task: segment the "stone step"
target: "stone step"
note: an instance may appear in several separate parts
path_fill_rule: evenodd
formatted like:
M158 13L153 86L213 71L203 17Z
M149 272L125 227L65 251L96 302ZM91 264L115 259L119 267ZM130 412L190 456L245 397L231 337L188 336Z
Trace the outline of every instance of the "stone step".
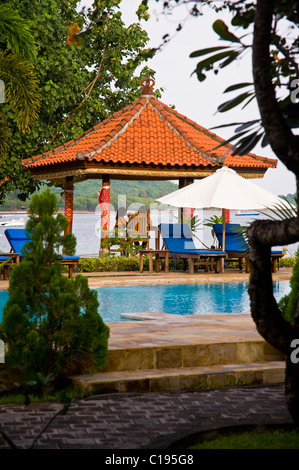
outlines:
M175 368L134 370L103 372L92 375L80 375L72 377L74 384L78 386L84 391L92 394L115 393L139 393L169 391L174 391L199 388L217 387L230 385L247 384L261 384L280 383L284 382L285 374L285 361L271 361L267 362L261 362L237 364L221 364L206 366Z
M105 365L104 372L123 371L133 371L153 369L153 370L162 369L187 368L191 367L206 366L229 364L241 364L284 360L283 354L278 351L262 339L255 341L233 342L228 341L224 342L204 343L192 345L185 345L154 347L148 347L121 349L111 349Z

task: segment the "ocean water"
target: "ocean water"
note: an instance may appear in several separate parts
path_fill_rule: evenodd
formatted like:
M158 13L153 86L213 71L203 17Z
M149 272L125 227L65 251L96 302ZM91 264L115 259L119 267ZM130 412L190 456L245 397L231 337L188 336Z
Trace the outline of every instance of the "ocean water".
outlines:
M77 239L76 254L86 256L97 256L99 252L100 242L100 214L95 211L95 213L75 213L73 221L73 232ZM194 239L195 245L199 248L206 246L210 247L213 243L213 239L210 228L203 225L207 219L214 215L221 216L221 210L210 211L204 210L194 212L201 222L201 227L196 231ZM20 221L22 219L26 222L27 219L26 214L14 213L0 214L0 251L3 252L10 252L10 247L4 234L6 226L1 225L2 222L6 222L10 220ZM171 212L153 211L151 214L152 225L156 226L160 223L164 222L177 223L178 210ZM238 223L242 225L247 225L254 220L264 217L261 215L256 216L246 215L239 215L237 211L230 211L230 223ZM287 249L287 256L294 256L298 244L283 247L277 247ZM155 248L154 232L150 232L150 247ZM115 222L115 213L111 213L111 226L113 229Z

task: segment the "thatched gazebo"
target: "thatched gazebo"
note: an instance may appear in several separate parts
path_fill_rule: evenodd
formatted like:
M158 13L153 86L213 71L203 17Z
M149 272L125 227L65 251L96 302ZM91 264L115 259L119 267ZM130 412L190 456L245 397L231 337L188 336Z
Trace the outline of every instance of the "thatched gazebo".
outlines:
M232 145L228 144L215 149L224 140L155 98L153 93L154 81L150 79L143 79L141 97L76 138L52 150L22 161L23 165L29 169L34 179L63 183L65 188L65 214L69 221L69 231L72 231L73 209L73 197L74 183L88 179L102 179L100 199L101 203L108 208L110 201L110 179L137 180L178 180L180 187L210 175L224 165L230 167L245 178L258 178L263 177L268 168L275 168L278 160L263 157L250 153L242 157L232 155ZM109 224L109 209L102 211L101 221L102 239L108 236Z

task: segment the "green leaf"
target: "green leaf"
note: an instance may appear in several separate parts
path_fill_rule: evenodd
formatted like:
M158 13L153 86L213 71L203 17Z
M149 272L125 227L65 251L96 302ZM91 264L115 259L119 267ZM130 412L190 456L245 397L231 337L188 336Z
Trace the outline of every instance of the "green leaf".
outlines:
M242 109L243 109L252 101L256 98L255 93L253 93L249 100L243 105Z
M232 155L234 156L238 155L242 156L248 153L254 148L261 138L263 134L256 134L256 132L255 132L240 140L242 141L240 145L237 144L237 146Z
M262 148L264 148L269 145L269 144L266 134L264 134L261 144Z
M239 123L233 122L235 123L224 124L216 126L215 126L209 129L217 129L227 127L235 126L243 124L244 123L237 122Z
M0 35L2 40L6 40L9 44L11 49L15 54L28 60L32 60L34 58L36 51L36 47L33 36L29 29L28 22L23 19L14 8L9 6L9 4L2 4L0 7Z
M220 68L224 68L225 67L234 61L241 53L241 51L239 52L240 51L236 51L222 63L220 64Z
M247 129L252 126L252 125L260 122L260 120L251 120L253 121L249 121L245 123L244 123L235 130L237 132L243 131L243 130Z
M191 58L198 57L204 55L221 50L226 49L228 49L228 46L222 46L220 47L215 47L203 49L196 51L192 52L189 56Z
M212 150L214 150L221 147L225 146L235 140L248 133L247 129L246 131L241 132L220 143L220 144L213 148ZM230 150L233 148L231 145Z
M199 81L203 81L206 77L203 73L203 70L208 70L212 68L214 64L215 63L227 57L232 57L235 53L236 52L230 49L220 53L214 55L199 62L197 65L195 72L197 74Z
M205 59L197 64L197 67L204 68L213 64L223 59L224 58L229 57L235 53L235 51L233 51L230 49L228 50L214 55L210 57Z
M224 90L224 94L225 93L237 90L238 89L249 86L253 86L253 83L247 82L242 82L244 83L240 83L230 86Z
M239 104L252 95L252 93L246 92L247 93L242 93L242 94L222 104L218 107L218 111L221 112L225 112L233 108Z
M31 65L23 59L21 59L16 54L0 51L0 79L2 79L5 85L6 98L9 104L9 108L15 112L14 118L21 132L23 132L34 124L38 116L41 100L37 77Z
M213 23L213 28L215 32L219 35L222 40L224 40L232 42L236 42L240 43L240 39L236 37L233 33L230 32L227 26L221 19L217 20Z

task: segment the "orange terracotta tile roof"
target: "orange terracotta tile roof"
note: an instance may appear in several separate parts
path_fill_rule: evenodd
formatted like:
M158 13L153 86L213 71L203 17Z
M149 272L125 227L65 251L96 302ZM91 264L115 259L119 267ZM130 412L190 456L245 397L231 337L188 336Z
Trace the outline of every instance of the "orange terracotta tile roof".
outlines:
M44 172L53 165L60 165L80 159L88 162L117 163L130 165L139 164L162 166L194 166L202 168L213 165L225 165L237 168L265 169L270 167L275 168L277 164L277 160L258 156L250 153L245 156L232 156L232 152L227 150L230 146L215 148L218 144L224 140L161 102L151 94L143 94L140 98L76 138L55 149L34 157L23 160L23 165L30 169L43 167Z

